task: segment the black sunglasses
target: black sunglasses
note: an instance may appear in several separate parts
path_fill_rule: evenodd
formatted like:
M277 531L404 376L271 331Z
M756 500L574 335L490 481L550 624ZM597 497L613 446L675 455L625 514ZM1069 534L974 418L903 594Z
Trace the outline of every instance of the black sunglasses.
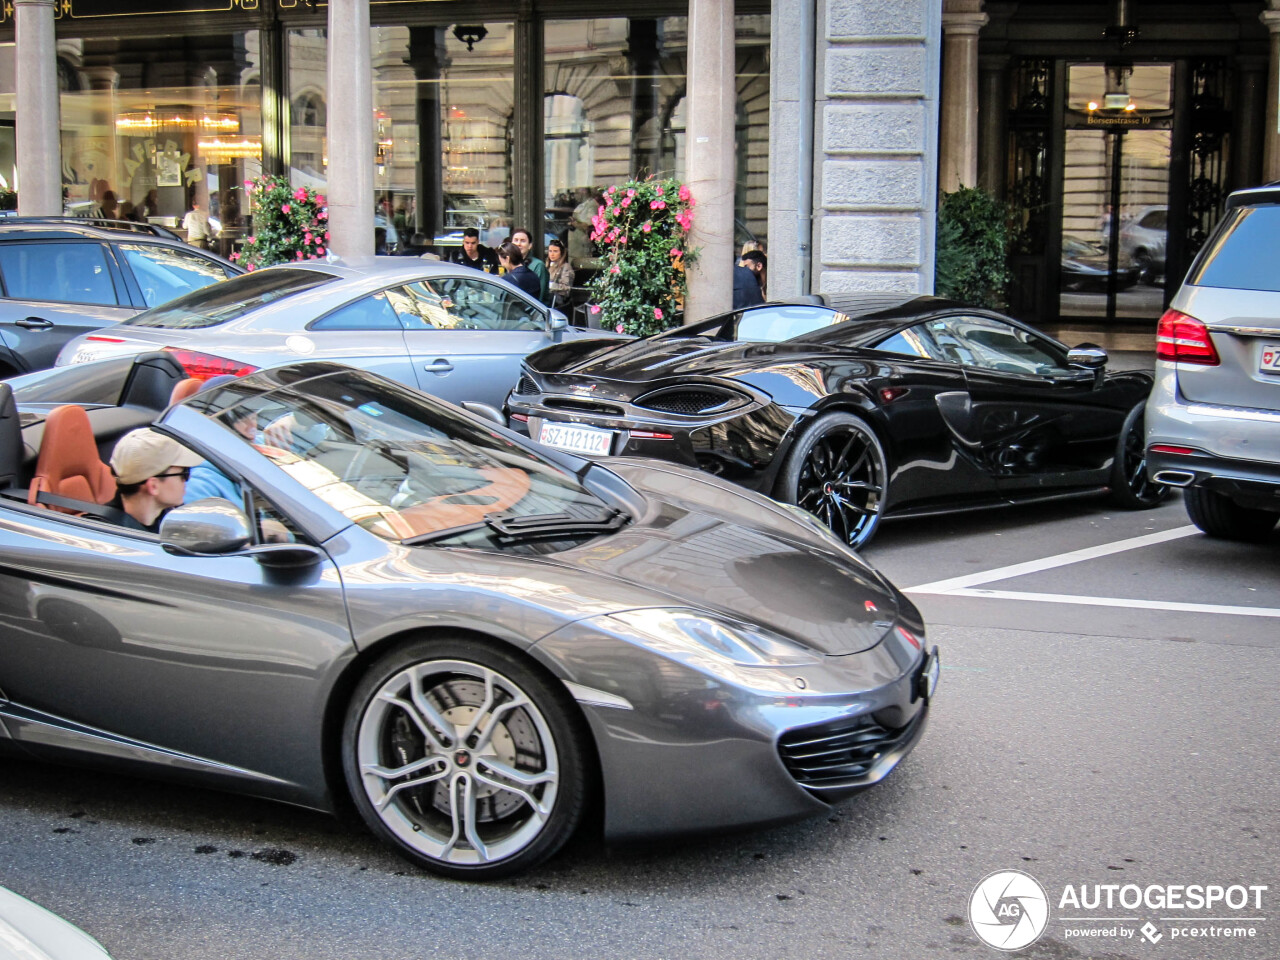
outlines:
M155 478L181 477L185 481L189 479L191 468L187 467L183 467L174 472L166 472L155 475Z

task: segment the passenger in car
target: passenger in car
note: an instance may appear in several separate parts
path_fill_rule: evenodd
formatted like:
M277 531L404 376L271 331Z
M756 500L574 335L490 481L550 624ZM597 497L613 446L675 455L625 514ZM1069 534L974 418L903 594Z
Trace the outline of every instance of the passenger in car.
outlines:
M110 465L117 481L117 495L108 505L122 512L121 524L126 527L149 532L158 532L161 519L168 510L181 504L191 468L203 461L200 455L186 448L173 439L150 428L143 428L129 432L117 443L110 460Z

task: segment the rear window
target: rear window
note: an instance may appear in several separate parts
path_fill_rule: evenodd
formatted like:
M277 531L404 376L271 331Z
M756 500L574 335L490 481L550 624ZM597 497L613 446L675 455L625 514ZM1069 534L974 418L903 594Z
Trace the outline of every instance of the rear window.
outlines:
M197 290L154 309L139 314L122 322L131 326L167 329L197 329L217 326L239 318L266 304L338 280L336 276L307 270L281 269L253 272Z
M1186 283L1199 286L1280 292L1280 272L1276 271L1273 257L1259 255L1260 251L1275 250L1280 242L1280 205L1264 205L1239 208L1229 213L1192 268Z

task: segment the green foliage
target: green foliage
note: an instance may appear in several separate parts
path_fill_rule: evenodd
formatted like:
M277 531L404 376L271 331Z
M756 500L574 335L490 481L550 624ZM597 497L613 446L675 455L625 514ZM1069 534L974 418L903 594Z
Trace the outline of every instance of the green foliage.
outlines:
M944 194L939 208L937 224L935 290L937 295L971 305L997 309L1004 306L1006 287L1010 279L1007 258L1010 240L1006 205L979 188L962 187L956 191Z
M18 197L16 192L11 190L0 190L0 210L16 210L18 205Z
M650 177L610 187L593 222L592 240L604 246L606 265L593 281L593 311L602 312L602 327L643 337L671 327L677 308L683 303L687 288L686 266L695 260L697 252L686 247L694 203L688 188L674 179L657 179Z
M293 189L285 177L264 175L244 183L251 201L254 233L249 237L241 250L231 256L250 271L277 263L318 259L326 254L329 240L326 200L323 195L304 187Z

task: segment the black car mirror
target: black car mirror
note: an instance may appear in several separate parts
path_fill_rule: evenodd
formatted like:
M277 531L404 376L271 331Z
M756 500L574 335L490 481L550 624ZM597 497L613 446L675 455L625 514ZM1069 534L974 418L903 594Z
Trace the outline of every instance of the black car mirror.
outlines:
M1068 365L1094 370L1100 369L1108 363L1108 356L1105 350L1093 344L1085 343L1069 350L1067 357Z
M226 499L214 497L199 500L171 509L162 519L159 532L166 551L180 555L223 555L243 550L252 540L252 529L249 519L241 509Z

